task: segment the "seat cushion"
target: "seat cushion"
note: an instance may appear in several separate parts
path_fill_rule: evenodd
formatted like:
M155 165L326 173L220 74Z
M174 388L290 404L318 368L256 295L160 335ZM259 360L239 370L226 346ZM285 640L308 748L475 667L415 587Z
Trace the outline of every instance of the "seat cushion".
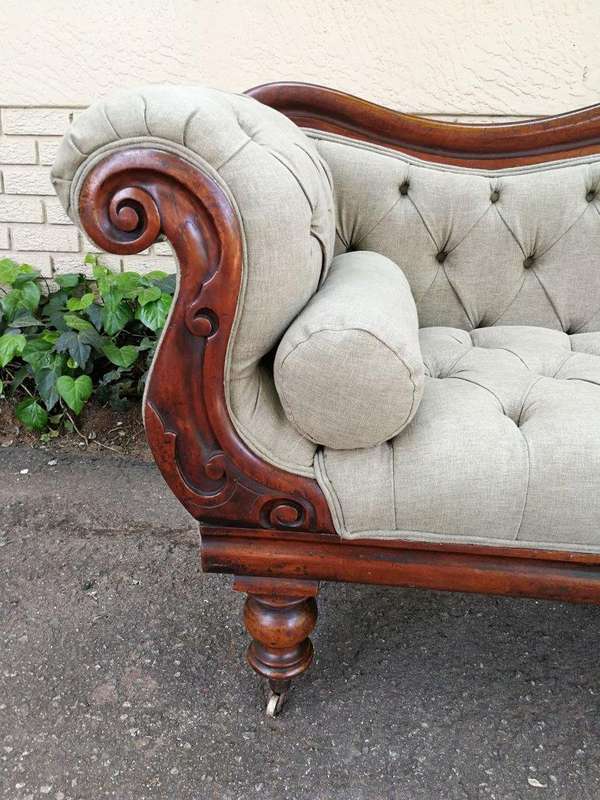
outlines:
M349 449L373 446L392 438L408 424L417 409L423 392L424 368L419 346L417 313L410 287L400 268L387 258L376 253L358 251L339 255L333 261L324 283L285 333L278 348L274 365L275 383L287 418L301 434L315 443L338 449Z
M426 374L424 395L418 411L406 429L390 441L371 449L340 452L326 449L318 455L318 477L334 511L338 531L345 537L396 538L441 541L466 541L563 549L600 550L600 332L573 334L532 326L496 326L470 331L443 327L421 328L420 339Z

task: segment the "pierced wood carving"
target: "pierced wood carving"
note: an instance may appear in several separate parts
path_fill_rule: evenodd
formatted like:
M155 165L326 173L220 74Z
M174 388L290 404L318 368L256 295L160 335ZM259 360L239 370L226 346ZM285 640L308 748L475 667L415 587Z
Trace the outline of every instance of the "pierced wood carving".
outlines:
M261 460L237 435L228 412L224 386L226 355L241 284L243 260L243 244L238 217L225 193L213 179L179 156L156 149L140 148L117 151L98 163L88 174L80 195L80 218L88 236L106 251L122 254L138 253L154 243L161 233L173 244L179 265L179 288L151 372L145 398L145 427L153 455L168 485L191 514L205 524L267 529L334 532L329 509L316 481L281 470Z

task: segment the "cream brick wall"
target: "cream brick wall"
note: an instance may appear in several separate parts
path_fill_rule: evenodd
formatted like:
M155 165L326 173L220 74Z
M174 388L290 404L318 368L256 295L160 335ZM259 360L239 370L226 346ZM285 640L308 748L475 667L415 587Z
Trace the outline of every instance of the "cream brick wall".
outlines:
M600 101L600 0L318 0L147 0L125 3L121 0L0 0L0 253L41 267L47 274L79 268L89 244L71 228L54 197L48 175L61 137L74 113L118 87L134 87L145 83L200 84L238 91L272 80L300 80L332 86L404 111L467 120L486 118L506 119L558 113ZM167 245L158 245L148 254L123 259L111 256L104 259L114 266L174 268Z
M50 171L61 137L68 127L77 108L5 107L0 109L0 258L9 257L19 262L26 262L41 270L47 276L67 272L78 271L89 272L83 262L86 252L101 252L72 225L55 195L50 180ZM114 269L133 269L141 271L161 269L171 273L175 268L170 245L158 244L144 255L122 258L104 253L103 262Z

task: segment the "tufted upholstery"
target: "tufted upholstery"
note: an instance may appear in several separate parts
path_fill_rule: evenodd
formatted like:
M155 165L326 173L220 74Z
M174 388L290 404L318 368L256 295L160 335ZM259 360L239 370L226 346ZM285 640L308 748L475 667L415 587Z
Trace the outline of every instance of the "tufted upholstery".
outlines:
M234 201L245 237L244 281L228 363L226 386L232 419L241 436L265 459L298 473L317 476L342 536L486 542L600 551L600 160L598 156L495 172L430 164L387 149L316 131L302 132L284 117L250 99L207 89L158 87L117 94L79 116L62 144L53 172L57 192L76 221L79 192L87 171L108 151L132 146L155 147L179 154L216 179ZM421 347L426 374L422 403L406 428L382 445L352 450L321 449L289 424L276 393L267 357L325 278L335 249L338 254L351 250L373 251L392 260L406 275L418 310Z
M402 268L413 289L421 326L448 325L469 330L489 325L520 324L536 325L571 332L600 330L600 158L494 172L461 169L422 162L385 149L319 133L314 135L319 151L333 172L337 209L338 249L373 250L389 257Z
M344 453L327 450L319 456L320 478L336 511L339 529L349 536L484 540L558 546L600 546L600 331L569 335L559 331L529 326L500 326L466 331L454 328L434 327L421 330L421 348L426 369L425 390L419 410L410 425L392 441L375 448Z
M235 202L245 238L244 286L238 307L237 330L230 350L226 389L234 422L243 438L265 458L299 473L311 474L315 446L296 432L286 419L276 394L271 373L261 365L261 359L273 348L291 321L314 293L331 260L334 242L333 200L329 172L308 137L284 116L248 97L199 87L160 86L118 92L79 115L62 142L52 173L55 189L69 215L77 222L78 199L83 180L97 160L112 150L135 146L152 147L177 153L215 178Z

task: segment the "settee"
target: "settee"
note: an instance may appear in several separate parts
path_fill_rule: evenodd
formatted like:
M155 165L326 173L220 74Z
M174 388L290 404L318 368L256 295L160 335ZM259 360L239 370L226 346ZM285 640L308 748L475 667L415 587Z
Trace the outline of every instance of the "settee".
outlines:
M102 250L122 254L140 253L163 237L172 244L178 263L178 289L145 390L144 416L149 445L169 487L200 524L203 569L233 574L234 588L247 594L244 617L251 637L247 660L271 685L268 713L277 713L292 679L310 666L319 581L340 581L600 602L600 109L595 107L552 118L496 125L453 124L405 115L329 89L302 84L269 84L239 96L211 89L156 86L114 94L77 117L64 139L53 169L53 184L69 215Z

